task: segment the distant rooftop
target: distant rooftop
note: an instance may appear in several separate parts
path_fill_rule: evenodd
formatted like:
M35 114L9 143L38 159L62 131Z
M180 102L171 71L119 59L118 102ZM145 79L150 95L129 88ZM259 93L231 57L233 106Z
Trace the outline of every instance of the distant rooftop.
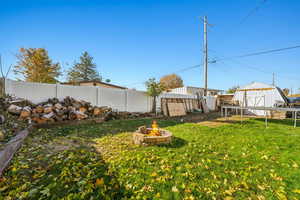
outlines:
M85 83L91 83L95 85L96 86L97 84L109 86L115 88L123 89L127 89L127 88L122 86L116 85L110 83L104 82L97 80L86 80L88 81L84 81L70 82L66 82L61 84L72 85L79 85Z
M189 86L185 86L183 87L179 87L182 88L196 89L204 90L204 88L200 87ZM213 91L219 91L220 92L225 90L215 89L209 88L206 90ZM176 89L180 89L178 88L173 88Z

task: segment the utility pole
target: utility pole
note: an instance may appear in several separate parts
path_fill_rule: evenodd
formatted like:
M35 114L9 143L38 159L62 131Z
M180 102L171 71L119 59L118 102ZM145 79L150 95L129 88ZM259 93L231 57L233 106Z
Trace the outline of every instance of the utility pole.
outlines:
M204 16L204 96L207 96L208 82L207 80L208 76L208 53L207 36L207 18L208 17Z
M272 77L273 75L272 81L272 85L275 86L275 73L273 71Z

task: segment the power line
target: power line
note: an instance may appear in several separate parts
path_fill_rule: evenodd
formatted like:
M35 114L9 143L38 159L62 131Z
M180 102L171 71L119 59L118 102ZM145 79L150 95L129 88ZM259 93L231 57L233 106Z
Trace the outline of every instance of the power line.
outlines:
M259 10L259 8L268 0L262 0L257 6L250 10L248 14L246 16L242 18L240 22L237 24L239 25L243 24L247 19L257 11Z
M214 61L218 62L216 61L218 61L230 59L241 58L253 56L265 54L269 54L270 53L283 51L297 48L300 48L300 45L296 45L296 46L287 47L283 48L275 49L263 51L251 53L235 56L222 58Z
M232 62L234 62L239 64L240 65L241 65L246 68L256 71L267 74L270 74L268 75L275 73L273 72L262 70L262 67L259 67L251 65L245 64L237 60L231 59L229 60ZM300 79L296 78L297 77L292 77L279 74L275 75L278 77L280 77L284 79L291 80L300 81ZM222 60L224 59L214 59L217 60L225 65L227 64ZM210 49L210 51L214 51L212 52L218 53L214 50Z
M172 74L174 74L172 73L176 74L180 73L193 69L203 66L203 64L197 64L199 65L195 65L183 68L178 70L174 72L169 73ZM146 82L144 81L142 82L138 82L127 84L126 85L126 86L135 85L143 84Z
M253 56L259 55L266 54L283 51L298 48L300 48L300 45L296 45L296 46L287 47L283 48L267 50L268 51L263 51L251 53L235 56L230 57L226 57L209 61L208 63L214 63L226 60L233 60L237 58L241 58ZM179 73L187 71L193 69L203 66L203 64L198 64L196 65L195 65L183 68L178 70L172 73ZM270 74L270 72L267 72L258 68L252 66L248 66L248 68L265 73ZM127 85L141 84L145 82L136 82L138 83L129 84ZM217 52L215 51L210 49L210 51L212 51ZM243 64L241 64L245 66L247 65ZM295 80L297 79L291 78ZM277 76L279 76L278 74Z
M268 75L273 74L273 72L262 70L261 71L261 67L254 66L256 67L253 66L255 65L249 65L236 60L230 60L232 61L237 63L237 62L244 67L249 69L257 71L263 73L268 74L270 74ZM278 76L278 74L275 76L280 77L284 79L291 80L300 81L300 79L296 78L297 77L292 77L279 74Z
M261 2L252 9L243 17L241 19L237 24L233 24L229 26L232 28L228 29L231 31L227 31L226 38L220 38L222 39L221 41L223 44L226 39L227 41L233 37L233 35L237 33L237 30L239 30L242 24L251 16L257 11L259 10L259 8L268 0L262 0Z
M179 73L183 72L196 68L203 66L203 64L197 64L199 65L195 65L181 69L175 72L175 73Z

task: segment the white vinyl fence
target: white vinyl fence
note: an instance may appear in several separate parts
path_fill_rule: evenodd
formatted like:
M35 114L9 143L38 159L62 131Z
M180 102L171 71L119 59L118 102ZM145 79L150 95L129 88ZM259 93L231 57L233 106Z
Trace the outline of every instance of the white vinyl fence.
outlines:
M147 96L146 92L131 90L128 89L126 90L93 86L75 86L55 84L35 83L16 81L6 79L6 93L13 96L23 98L31 101L34 103L39 103L45 101L50 98L57 98L61 100L67 96L73 97L78 100L82 100L87 101L96 106L108 106L114 109L119 111L138 112L147 112L151 111L151 106L152 104L151 97Z
M207 106L210 111L215 111L217 108L217 97L213 96L205 96L204 98L206 102Z
M29 82L15 81L6 79L5 90L7 94L17 97L23 98L31 101L34 103L39 103L45 101L50 98L57 98L61 100L68 96L72 97L78 100L82 100L87 101L96 106L108 106L114 109L119 111L138 112L150 112L152 105L152 98L147 95L146 92L127 89L126 90L100 87L96 86L75 86L56 84L34 83ZM160 98L189 98L193 99L198 98L193 95L189 95L169 93L163 93L157 100L157 105L158 113L160 110ZM214 110L215 106L215 98L209 98L206 100L210 110Z

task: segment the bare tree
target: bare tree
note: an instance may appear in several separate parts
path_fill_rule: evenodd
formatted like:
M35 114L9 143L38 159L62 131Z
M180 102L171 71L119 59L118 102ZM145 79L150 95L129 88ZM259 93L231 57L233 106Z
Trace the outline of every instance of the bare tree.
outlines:
M7 78L11 69L12 65L11 64L6 72L5 74L2 62L2 58L0 54L0 67L1 75L0 88L1 96L5 96L5 82L7 81L5 81Z

